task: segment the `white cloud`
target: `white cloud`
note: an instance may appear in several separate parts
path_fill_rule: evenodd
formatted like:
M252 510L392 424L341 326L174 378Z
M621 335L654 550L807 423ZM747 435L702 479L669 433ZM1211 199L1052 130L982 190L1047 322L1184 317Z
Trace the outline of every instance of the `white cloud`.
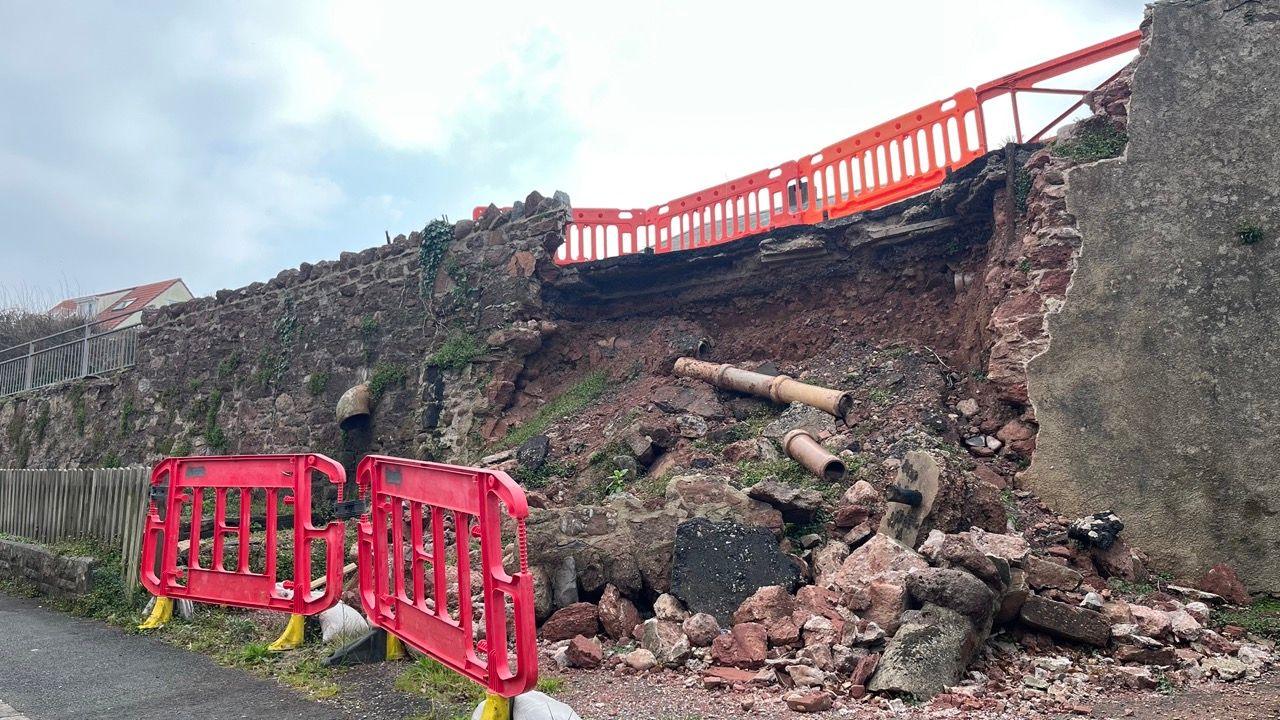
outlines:
M442 211L462 215L473 204L510 201L532 190L567 189L577 205L646 206L804 153L918 105L1042 59L1137 27L1141 3L957 2L906 0L891 4L657 0L643 5L594 2L530 3L428 3L406 0L371 3L336 0L330 3L284 2L246 6L196 5L171 10L169 17L145 10L105 10L77 4L39 6L0 5L0 91L10 102L0 124L0 240L11 263L0 263L0 284L66 276L87 290L184 273L202 291L272 276L282 265L375 241L385 223L416 225ZM56 251L18 244L50 227L60 238ZM366 217L358 237L346 237L338 215ZM417 174L432 181L388 188L381 180ZM421 197L422 187L442 188L440 197Z

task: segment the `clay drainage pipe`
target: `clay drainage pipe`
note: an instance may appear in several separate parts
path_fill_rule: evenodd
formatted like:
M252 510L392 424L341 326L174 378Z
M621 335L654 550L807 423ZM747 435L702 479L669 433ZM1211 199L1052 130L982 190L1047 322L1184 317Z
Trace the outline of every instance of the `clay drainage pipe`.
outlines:
M782 442L784 452L815 475L831 482L840 482L845 478L847 470L843 461L823 448L811 434L802 429L794 429L783 435Z
M802 383L784 375L772 376L740 369L727 364L715 364L686 357L675 360L674 373L679 376L699 379L719 387L766 398L778 403L799 402L824 411L843 421L853 406L852 393Z

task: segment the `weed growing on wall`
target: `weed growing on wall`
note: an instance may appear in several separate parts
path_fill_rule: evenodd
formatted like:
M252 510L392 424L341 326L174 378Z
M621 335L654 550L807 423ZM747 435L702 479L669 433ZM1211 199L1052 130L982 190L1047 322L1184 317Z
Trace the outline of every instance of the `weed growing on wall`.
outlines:
M372 404L377 405L387 390L392 386L401 384L406 380L408 375L407 371L403 366L390 364L380 364L375 367L369 382L369 387Z
M1252 245L1262 241L1264 238L1264 232L1262 228L1252 223L1243 222L1237 225L1235 232L1236 237L1240 244L1245 245Z
M422 234L422 244L420 248L421 285L420 292L423 299L430 299L438 271L449 246L453 239L453 228L446 216L428 223Z
M1053 142L1050 147L1053 154L1083 163L1117 157L1123 153L1128 141L1127 134L1109 122L1096 121L1094 122L1082 122L1074 136L1067 140Z
M454 331L429 359L429 364L456 372L462 370L483 352L484 348L470 335L462 331Z
M323 394L328 386L330 376L328 372L314 372L308 376L306 386L308 393L313 396L319 396Z

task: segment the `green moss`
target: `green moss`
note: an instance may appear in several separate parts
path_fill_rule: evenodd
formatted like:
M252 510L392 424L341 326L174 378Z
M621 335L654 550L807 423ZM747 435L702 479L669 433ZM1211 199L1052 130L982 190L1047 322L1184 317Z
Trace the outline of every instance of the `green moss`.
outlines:
M476 357L483 353L484 349L471 335L459 331L451 334L429 359L428 363L444 369L455 371L460 371L474 361Z
M1067 140L1054 142L1049 146L1052 154L1074 160L1082 163L1117 157L1122 154L1128 141L1128 135L1105 119L1082 122L1074 136Z
M314 372L308 377L306 387L309 394L313 396L319 396L323 394L327 388L330 378L329 372Z
M605 371L599 370L591 373L563 394L543 406L532 418L509 430L502 440L496 444L499 449L514 447L543 432L550 424L577 412L603 395L608 386L608 377Z
M1273 640L1280 640L1280 599L1272 598L1262 598L1246 608L1223 610L1218 611L1214 616L1215 623L1220 626L1225 625L1235 625L1243 628L1256 635Z
M268 352L264 350L258 357L257 368L253 376L254 383L264 392L278 383L283 377L289 366L288 356Z
M173 457L183 457L190 456L192 449L191 443L188 439L184 438L174 442L171 451Z
M1235 232L1238 242L1243 245L1252 245L1262 241L1265 236L1264 230L1259 226L1251 223L1243 222L1236 226Z
M391 364L380 364L375 367L369 382L371 401L375 406L390 387L401 384L406 380L408 373L403 366Z
M122 460L115 451L109 451L104 454L99 462L100 466L107 468L118 468L123 466Z
M547 486L553 477L574 477L578 471L577 467L567 462L547 460L538 470L529 470L518 466L513 473L513 478L523 486L530 489L539 489Z
M1014 175L1013 184L1013 189L1015 205L1017 210L1020 214L1025 214L1027 210L1028 200L1032 184L1032 178L1029 172L1024 168L1019 168Z

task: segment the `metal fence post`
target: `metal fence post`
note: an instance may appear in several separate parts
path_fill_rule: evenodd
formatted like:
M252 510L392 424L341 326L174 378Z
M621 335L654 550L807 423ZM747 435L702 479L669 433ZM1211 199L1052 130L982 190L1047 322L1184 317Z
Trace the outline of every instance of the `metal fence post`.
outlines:
M29 390L33 387L34 373L35 341L28 343L28 351L26 361L26 368L24 389Z
M89 369L89 342L91 333L90 329L92 325L85 323L83 331L83 339L81 345L81 350L80 377L84 377L88 375Z

